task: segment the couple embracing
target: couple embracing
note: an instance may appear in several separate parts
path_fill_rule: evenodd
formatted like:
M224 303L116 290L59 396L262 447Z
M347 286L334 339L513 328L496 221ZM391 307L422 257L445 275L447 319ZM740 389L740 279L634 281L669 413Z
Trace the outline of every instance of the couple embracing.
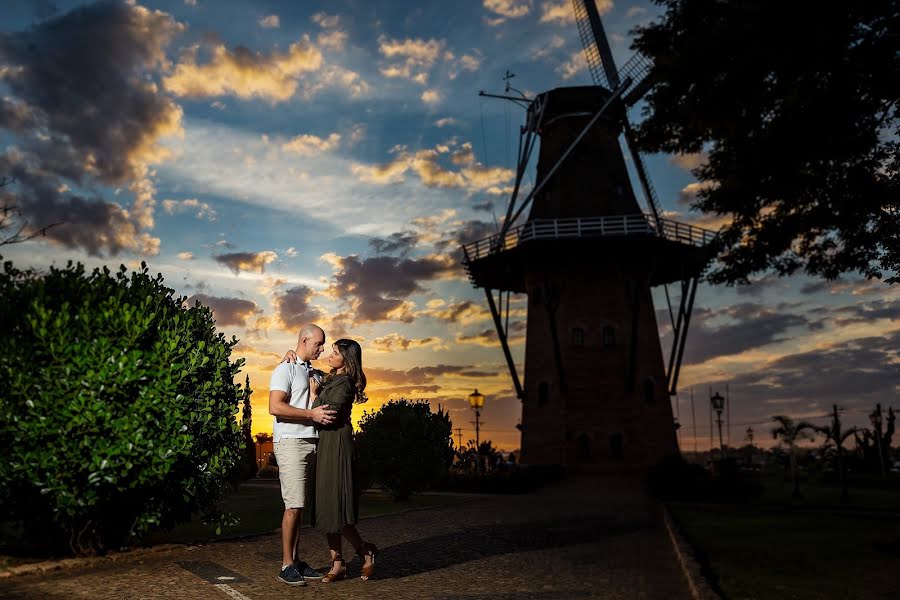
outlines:
M354 547L362 562L361 579L366 580L373 575L377 547L363 540L356 528L358 520L358 487L352 434L351 413L353 404L365 401L366 378L362 368L361 347L355 340L337 339L326 358L331 373L324 374L312 368L310 362L321 355L325 346L325 332L313 323L301 327L296 350L287 352L284 361L276 367L270 379L269 411L274 417L273 435L274 449L279 468L279 479L285 508L281 528L282 563L279 579L288 585L301 586L308 580L329 583L346 578L347 568L342 552L342 534ZM326 534L332 565L326 574L319 572L300 559L298 546L303 510L307 506L313 507L314 526Z

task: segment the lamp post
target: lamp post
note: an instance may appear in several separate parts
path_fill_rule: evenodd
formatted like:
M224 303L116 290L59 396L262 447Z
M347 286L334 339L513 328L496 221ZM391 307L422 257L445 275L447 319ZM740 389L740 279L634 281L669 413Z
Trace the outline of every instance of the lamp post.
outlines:
M468 396L468 400L471 408L475 411L476 451L477 467L478 472L481 473L481 458L479 453L480 439L480 409L484 406L485 396L479 393L476 387L473 393Z
M717 414L716 423L717 421L720 444L720 459L724 458L724 448L722 432L722 414L725 400L717 391L710 399L713 407Z
M876 441L876 447L879 457L880 469L882 478L886 476L885 464L884 459L884 454L882 450L882 414L880 402L876 407L875 411L869 415L873 428Z
M753 447L754 435L754 431L752 427L748 427L746 431L747 440L748 440L751 447Z

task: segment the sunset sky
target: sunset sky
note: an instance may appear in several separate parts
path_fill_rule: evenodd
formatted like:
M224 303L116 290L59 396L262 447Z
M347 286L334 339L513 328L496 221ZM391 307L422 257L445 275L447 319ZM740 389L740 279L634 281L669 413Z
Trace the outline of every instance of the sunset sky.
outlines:
M0 9L0 174L17 176L12 188L29 222L36 226L62 221L45 239L0 249L19 266L41 268L75 259L92 266L146 263L178 292L213 308L220 330L241 339L234 355L245 357L253 391L254 431L271 431L267 406L269 373L307 320L321 323L331 341L345 334L363 343L371 410L391 398L425 398L448 409L464 440L475 437L466 398L476 387L487 396L482 435L508 451L519 447L516 423L521 414L481 291L471 287L460 264L459 243L493 234L509 198L523 109L504 101L478 98L479 89L502 94L506 70L516 74L511 85L529 95L555 87L591 84L569 0L474 0L454 2L177 0L118 3L6 0ZM689 390L694 389L700 450L709 446L708 389L731 392L732 445L742 444L747 426L755 428L757 442L770 443L770 415L821 418L834 403L846 408L849 423L865 425L876 402L900 408L900 331L898 289L852 276L836 282L763 276L751 286L739 288L700 286L681 377L679 403L682 448L693 449ZM670 217L715 228L717 221L687 211L698 186L690 171L703 157L646 157L662 204ZM658 16L655 4L598 1L619 64L631 57L629 30ZM656 304L663 336L669 321L660 289ZM514 300L513 322L525 321L523 297ZM514 335L512 348L521 359L525 338Z

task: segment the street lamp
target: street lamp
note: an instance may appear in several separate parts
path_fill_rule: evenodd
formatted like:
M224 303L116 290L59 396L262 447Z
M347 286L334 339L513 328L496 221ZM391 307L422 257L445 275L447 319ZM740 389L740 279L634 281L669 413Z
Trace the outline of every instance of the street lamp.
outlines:
M717 391L710 399L713 407L717 414L717 421L720 443L720 458L724 458L724 447L722 433L722 414L725 400Z
M751 447L753 447L754 435L754 431L752 427L748 427L746 431L746 435L748 440Z
M468 400L471 408L475 411L476 450L476 455L478 472L481 473L481 462L479 453L480 437L480 409L484 406L485 396L479 393L476 387L473 393L468 396Z

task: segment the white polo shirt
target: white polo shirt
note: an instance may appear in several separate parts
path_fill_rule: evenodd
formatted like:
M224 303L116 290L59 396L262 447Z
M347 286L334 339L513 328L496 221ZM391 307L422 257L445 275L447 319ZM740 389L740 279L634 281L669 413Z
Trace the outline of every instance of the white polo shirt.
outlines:
M286 392L290 398L289 405L296 408L305 409L310 409L309 371L304 363L295 363L283 362L278 365L271 375L269 389ZM273 430L273 441L277 442L282 438L295 438L318 439L318 433L313 425L279 421L278 417L274 417Z

